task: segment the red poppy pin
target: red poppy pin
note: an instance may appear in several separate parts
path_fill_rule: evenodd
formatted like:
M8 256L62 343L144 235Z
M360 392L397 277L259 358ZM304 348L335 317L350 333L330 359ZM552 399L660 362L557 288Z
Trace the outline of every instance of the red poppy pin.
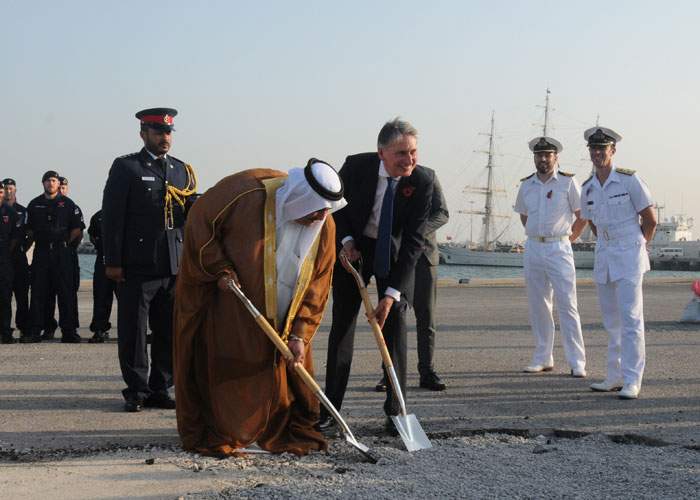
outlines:
M411 197L415 191L415 187L410 185L407 185L403 187L401 191L403 196L407 198Z
M3 219L3 223L7 224L9 221L9 216L3 216L2 219Z
M65 203L64 201L59 201L57 204L58 207L60 208L64 207Z

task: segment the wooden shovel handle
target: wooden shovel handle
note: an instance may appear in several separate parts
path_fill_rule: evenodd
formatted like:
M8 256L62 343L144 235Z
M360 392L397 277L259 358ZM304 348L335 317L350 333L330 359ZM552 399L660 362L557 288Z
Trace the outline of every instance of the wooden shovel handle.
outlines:
M359 272L349 261L346 255L341 253L339 257L344 268L352 275L356 282L360 293L368 321L370 325L377 344L379 348L382 360L386 368L393 367L390 355L388 351L382 331L377 322L373 314L374 310L368 291L362 278Z

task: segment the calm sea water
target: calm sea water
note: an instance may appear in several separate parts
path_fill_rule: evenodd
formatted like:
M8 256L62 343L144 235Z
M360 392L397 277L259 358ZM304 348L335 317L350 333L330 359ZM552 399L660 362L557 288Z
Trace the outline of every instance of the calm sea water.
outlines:
M510 278L522 277L522 268L512 268L496 267L441 265L438 271L439 278L448 279L474 278L485 279ZM91 279L93 274L95 255L80 254L79 258L81 273L81 279ZM652 277L675 277L700 278L698 271L652 271L646 275ZM592 270L577 270L577 276L581 278L588 278L592 277Z

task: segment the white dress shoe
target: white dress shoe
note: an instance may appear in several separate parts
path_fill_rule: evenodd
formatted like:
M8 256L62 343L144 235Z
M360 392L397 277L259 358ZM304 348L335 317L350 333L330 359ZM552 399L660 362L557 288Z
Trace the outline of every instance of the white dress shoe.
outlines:
M571 371L571 376L575 378L585 378L587 375L586 370L582 368L573 368Z
M620 380L612 381L608 381L607 379L598 383L594 383L590 385L591 390L601 392L606 392L619 391L623 386L623 382Z
M619 399L637 399L639 394L640 390L639 386L632 384L625 384L619 394Z
M530 373L549 372L553 370L553 366L547 366L540 364L533 364L526 366L523 370L523 372Z

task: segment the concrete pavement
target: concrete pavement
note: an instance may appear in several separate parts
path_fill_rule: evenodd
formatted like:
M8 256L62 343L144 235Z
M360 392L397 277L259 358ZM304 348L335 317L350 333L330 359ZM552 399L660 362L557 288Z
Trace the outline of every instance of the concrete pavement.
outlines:
M639 401L620 401L614 394L592 393L587 385L604 377L607 336L602 327L594 286L583 281L579 286L579 307L582 318L588 363L588 379L570 378L558 337L555 342L555 371L548 374L525 374L520 371L529 360L533 343L527 320L527 300L521 280L493 284L441 285L438 297L438 338L436 344L436 367L449 389L440 393L419 389L416 370L415 335L411 325L410 338L408 410L416 415L429 436L467 435L497 428L512 433L537 433L555 430L566 435L594 432L614 433L624 439L653 443L658 440L694 448L700 446L700 326L676 323L690 298L690 281L656 281L645 284L645 311L647 323L647 368ZM0 345L0 460L19 450L35 455L60 450L89 450L149 445L169 446L178 444L174 411L148 410L135 414L123 413L116 341L103 344L65 344L55 343ZM383 395L372 391L379 377L380 360L368 325L360 319L351 382L342 411L357 436L379 434L383 422L382 407ZM317 377L322 386L330 315L330 308L314 342ZM81 325L89 325L91 310L91 288L84 282L80 292ZM85 340L91 335L84 327L79 332Z

